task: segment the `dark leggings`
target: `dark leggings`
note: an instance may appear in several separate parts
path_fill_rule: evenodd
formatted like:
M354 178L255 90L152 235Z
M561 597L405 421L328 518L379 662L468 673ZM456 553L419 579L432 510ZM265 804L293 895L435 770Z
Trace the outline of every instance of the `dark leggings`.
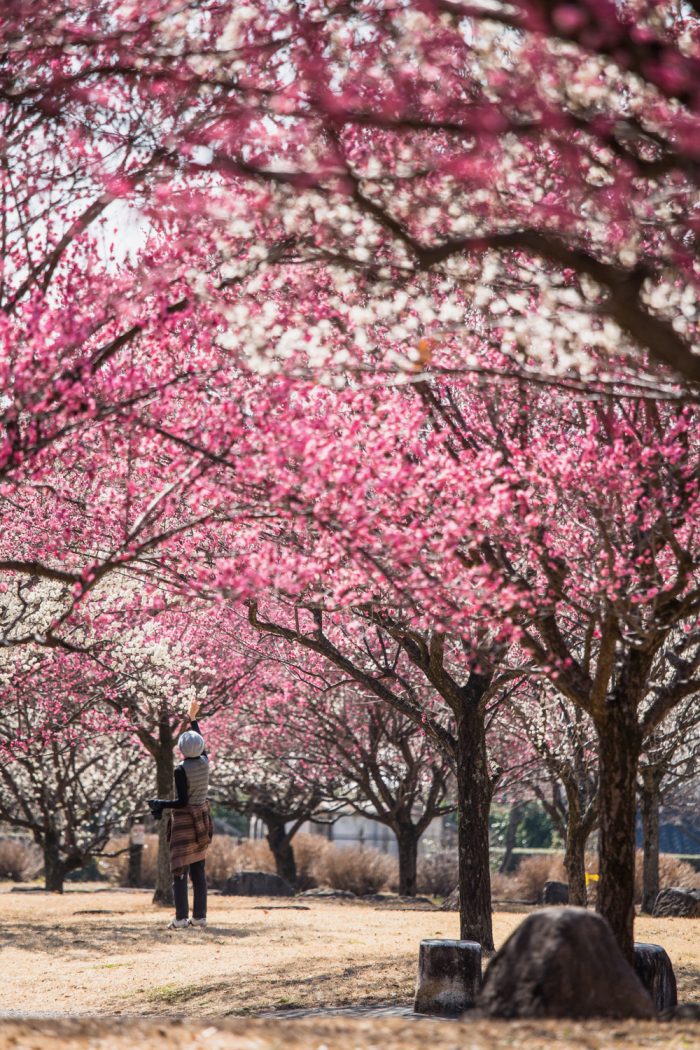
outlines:
M206 919L207 905L207 885L205 871L205 861L201 860L191 864L182 875L174 875L173 880L173 888L177 920L187 919L189 914L188 899L187 870L189 872L193 887L193 917L197 919Z

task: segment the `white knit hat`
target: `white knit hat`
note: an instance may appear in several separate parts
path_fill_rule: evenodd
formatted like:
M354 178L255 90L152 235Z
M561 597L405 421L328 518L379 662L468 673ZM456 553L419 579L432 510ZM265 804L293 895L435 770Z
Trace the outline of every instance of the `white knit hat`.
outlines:
M204 749L204 741L202 736L194 730L188 730L179 737L178 745L185 758L195 758L200 756Z

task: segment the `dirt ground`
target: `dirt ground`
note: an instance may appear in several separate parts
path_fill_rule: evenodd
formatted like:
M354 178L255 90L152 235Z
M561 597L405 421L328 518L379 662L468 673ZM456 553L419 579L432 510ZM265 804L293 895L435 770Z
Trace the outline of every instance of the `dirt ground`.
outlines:
M148 891L89 891L89 887L71 888L62 896L33 892L13 892L1 886L0 972L2 976L0 1047L108 1048L181 1046L233 1050L302 1050L368 1050L419 1047L429 1025L431 1045L437 1050L516 1046L533 1050L537 1047L594 1048L611 1046L700 1047L700 1026L691 1024L617 1025L455 1023L388 1018L338 1017L290 1018L290 1011L317 1008L410 1005L414 985L418 944L421 938L458 936L458 915L439 911L403 910L354 902L210 898L208 930L167 931L168 911L152 908ZM700 1000L700 927L694 921L638 919L635 939L663 944L675 965L680 1001ZM50 1018L82 1015L116 1019L117 1027L101 1026L98 1040L91 1021L58 1031ZM499 911L494 917L496 941L500 944L524 915ZM241 1015L271 1014L275 1020L240 1020ZM163 1028L162 1017L181 1018L184 1023Z

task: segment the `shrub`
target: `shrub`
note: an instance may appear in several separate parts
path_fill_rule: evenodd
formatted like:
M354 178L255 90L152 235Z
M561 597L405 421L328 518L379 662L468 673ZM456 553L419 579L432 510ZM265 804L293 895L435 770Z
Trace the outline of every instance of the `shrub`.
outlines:
M313 869L313 873L319 885L324 885L335 889L351 891L359 896L379 892L395 876L396 860L379 851L368 847L360 846L340 847L328 845L319 855Z
M660 889L675 887L686 889L700 888L700 873L696 872L690 864L678 858L668 854L660 854L659 861L659 883ZM635 860L635 903L640 903L642 898L643 876L643 850L637 850Z
M514 885L514 879L512 875L497 872L491 872L490 878L492 899L499 900L511 900L518 898L518 893Z
M508 899L539 900L545 881L552 879L567 882L563 864L563 855L537 855L524 858L513 876L492 875L492 896L497 899ZM661 854L659 864L659 881L661 889L673 886L690 889L700 887L700 876L689 863L667 854ZM638 850L635 859L635 903L641 903L643 871L643 852ZM598 855L590 852L585 859L585 869L587 873L598 874ZM595 903L597 883L592 881L587 888L589 905Z
M209 884L217 888L222 888L227 879L234 873L245 870L254 870L274 873L276 869L274 858L266 840L237 840L231 836L215 835L208 853L206 866ZM319 860L328 845L326 840L318 836L303 833L295 836L292 841L297 870L297 889L302 890L316 887L318 883L315 872Z
M265 840L238 840L232 836L222 835L215 835L207 853L206 864L207 879L210 886L221 890L230 876L242 870L249 870L275 872L275 864L273 856Z
M16 838L2 838L0 842L0 880L8 879L16 882L29 881L37 876L42 866L42 858L41 851L32 843Z
M126 886L128 870L128 850L129 838L127 834L111 838L103 850L105 854L119 854L115 856L105 856L97 858L98 872L111 882L120 886ZM144 849L142 854L141 885L145 887L154 887L156 880L158 848L158 835L145 835Z
M326 851L330 848L334 848L326 839L318 835L299 833L292 840L297 870L297 888L301 890L312 889L318 886L317 872L322 863L322 859Z
M517 899L531 901L539 901L545 882L549 880L566 881L566 876L564 871L563 858L562 854L541 854L523 858L512 878L512 883Z
M428 895L445 897L454 889L458 881L458 859L457 852L453 850L440 850L430 853L419 859L417 874L417 889L419 893Z
M239 862L240 848L237 844L237 840L230 835L215 834L206 856L206 871L208 885L218 889L222 889L227 879L237 871L241 870Z

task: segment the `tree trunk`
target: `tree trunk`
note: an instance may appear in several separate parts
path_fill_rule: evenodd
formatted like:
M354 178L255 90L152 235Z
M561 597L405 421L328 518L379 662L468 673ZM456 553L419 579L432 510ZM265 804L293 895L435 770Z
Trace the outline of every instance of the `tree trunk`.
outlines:
M127 887L140 887L142 882L142 862L144 846L141 844L129 843L127 876L126 881Z
M579 812L570 806L567 826L564 863L567 876L569 899L569 904L585 907L587 903L587 894L585 872L585 852L588 835L587 829L582 824Z
M659 892L659 834L660 786L661 778L656 770L645 770L642 777L641 806L643 833L643 885L641 911L650 915Z
M598 886L597 910L609 923L621 949L629 962L633 961L636 779L640 748L638 727L633 706L625 703L624 699L612 698L606 702L604 717L596 722L600 762L600 783L599 804L600 826L600 876Z
M43 844L45 889L51 892L62 893L66 871L65 866L60 857L58 837L53 829L47 829Z
M502 874L509 874L514 870L513 853L516 843L517 830L523 811L523 802L516 802L511 806L508 819L508 823L506 828L504 846L504 853L499 866L499 872Z
M472 697L460 703L457 713L457 745L456 768L457 778L459 883L460 905L460 939L475 941L481 944L484 950L493 950L489 853L489 816L491 789L487 758L484 715L480 705Z
M399 895L410 897L416 896L417 890L417 866L418 846L420 837L413 823L400 823L396 829L398 846L399 884Z
M156 757L156 792L158 798L172 798L174 791L174 765L173 752L174 740L169 720L164 717L159 724L159 745ZM158 852L155 889L152 903L171 907L174 903L170 866L169 847L167 840L167 830L169 818L166 811L158 823Z
M290 839L285 830L285 824L281 822L266 822L267 828L267 840L274 857L277 874L288 882L294 887L297 881L297 873L294 852Z

